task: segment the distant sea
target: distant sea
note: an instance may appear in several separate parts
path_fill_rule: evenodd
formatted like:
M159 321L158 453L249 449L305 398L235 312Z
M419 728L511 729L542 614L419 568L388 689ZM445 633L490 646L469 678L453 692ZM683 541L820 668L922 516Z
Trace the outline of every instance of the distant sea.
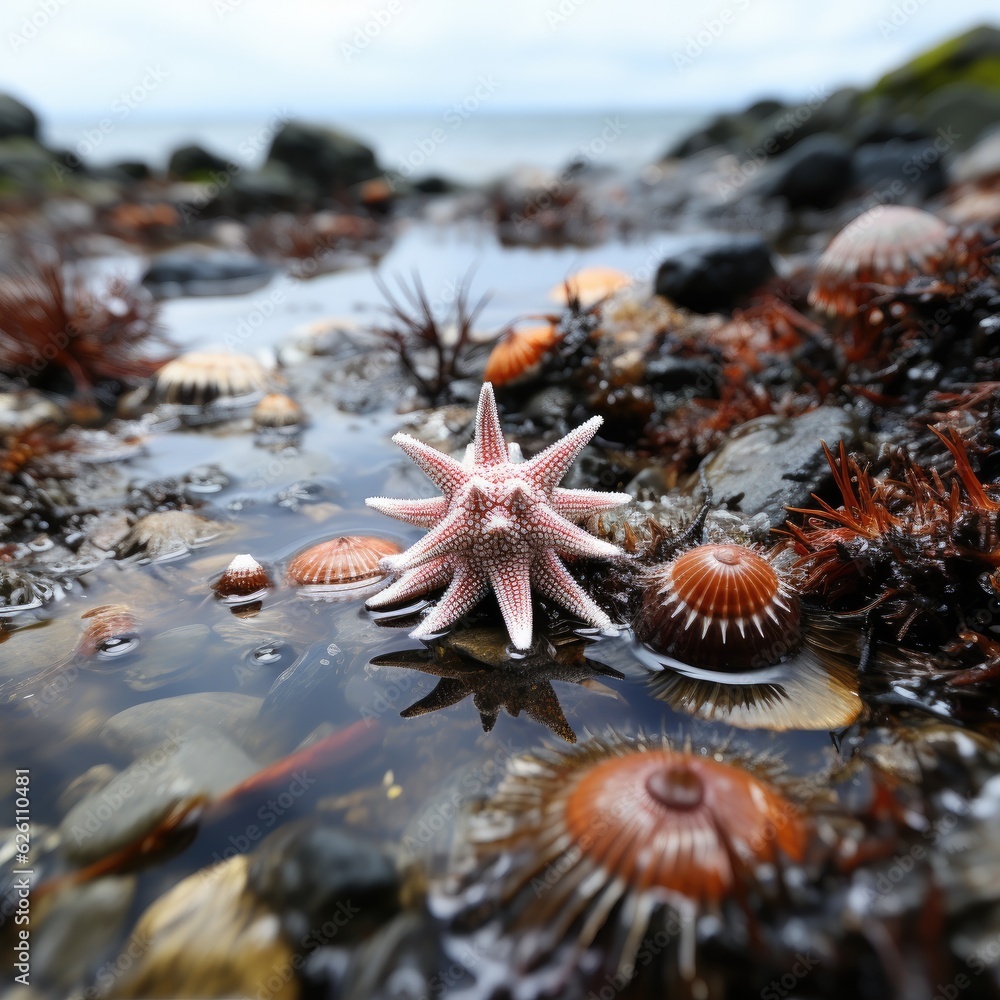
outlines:
M582 154L596 165L635 170L658 159L672 143L703 120L703 114L668 112L578 112L513 114L474 113L465 118L448 111L391 115L344 114L328 124L349 132L374 148L381 165L417 178L431 173L467 183L483 183L524 165L557 170ZM44 138L50 146L76 151L86 162L102 166L120 160L142 160L157 168L165 168L171 149L193 142L248 169L263 162L277 114L254 121L156 122L113 122L107 131L96 130L94 121L48 123Z

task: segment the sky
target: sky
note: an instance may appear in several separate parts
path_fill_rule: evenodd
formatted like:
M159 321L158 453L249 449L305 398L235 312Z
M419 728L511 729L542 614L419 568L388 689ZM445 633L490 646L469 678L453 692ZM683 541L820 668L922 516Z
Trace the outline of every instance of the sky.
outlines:
M706 0L273 0L4 0L0 8L0 89L25 100L49 121L94 121L127 113L136 122L264 118L275 111L335 121L338 113L447 109L482 99L495 112L565 109L685 109L736 108L760 96L805 97L847 83L865 84L927 46L985 20L1000 24L997 0Z

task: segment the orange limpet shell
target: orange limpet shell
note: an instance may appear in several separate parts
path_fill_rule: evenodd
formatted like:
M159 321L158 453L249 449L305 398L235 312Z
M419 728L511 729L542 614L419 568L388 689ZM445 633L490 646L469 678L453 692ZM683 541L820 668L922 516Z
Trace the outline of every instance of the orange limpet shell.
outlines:
M496 387L514 382L531 372L558 341L558 336L552 323L515 328L498 341L489 355L483 377L484 382L490 382Z
M632 278L626 273L618 269L604 266L592 266L580 270L567 278L565 282L553 287L549 294L551 299L568 306L567 286L570 295L575 296L584 308L592 306L624 287L632 284Z
M401 547L394 542L371 536L343 536L318 544L302 552L289 563L287 570L288 578L295 584L313 587L336 587L372 581L389 575L379 566L381 559L402 552Z
M869 210L848 224L831 242L819 259L809 299L811 305L831 315L849 318L857 315L859 308L880 294L877 286L901 287L917 276L933 276L948 260L952 251L952 234L948 225L932 214L910 206L884 205Z
M709 544L695 547L650 572L636 634L662 652L693 665L716 669L745 669L774 663L798 644L800 620L798 596L766 558L752 548L733 544Z
M630 753L600 761L582 771L565 800L565 826L580 851L610 878L624 881L633 891L668 890L697 901L716 902L725 897L737 881L740 867L776 861L781 854L796 862L803 860L807 843L807 828L798 810L781 793L743 769L690 753L664 749Z

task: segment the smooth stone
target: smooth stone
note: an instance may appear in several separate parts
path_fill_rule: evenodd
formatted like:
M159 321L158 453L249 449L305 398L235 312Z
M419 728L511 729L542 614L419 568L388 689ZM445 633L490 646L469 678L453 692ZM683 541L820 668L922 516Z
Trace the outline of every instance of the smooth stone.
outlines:
M139 919L129 939L146 942L141 955L132 962L113 989L112 999L184 997L221 998L237 997L246 998L265 997L269 1000L297 1000L301 992L296 970L302 964L282 937L279 922L246 888L248 856L240 855L188 876L150 905Z
M155 258L142 278L142 283L154 296L161 298L242 294L264 287L273 277L275 270L273 266L253 256L225 251L181 249L164 253Z
M69 811L59 828L63 850L69 862L80 865L90 864L123 849L154 830L170 816L200 798L214 799L256 773L259 766L228 738L201 727L169 738L135 761L100 790L89 795Z
M864 145L854 152L852 163L854 185L860 190L867 191L877 190L880 194L879 204L895 201L917 204L942 192L948 184L944 165L944 153L937 149L931 140L908 142L894 140L880 145ZM895 196L897 191L901 192L900 197Z
M131 707L110 718L100 732L101 741L113 751L137 756L156 747L170 735L184 732L196 726L202 726L217 731L238 742L242 740L249 726L260 710L263 699L233 692L199 692L155 700Z
M950 147L955 153L969 148L986 135L1000 122L1000 92L970 83L954 83L931 94L917 107L916 112L927 130L950 143ZM998 76L1000 76L1000 59L998 59Z
M34 112L24 104L8 94L0 94L0 139L11 137L22 137L30 139L36 139L38 130L38 120Z
M655 280L655 293L679 305L701 313L726 311L769 279L774 273L770 250L764 241L756 235L717 233L697 238L689 244L679 246L676 252L660 263Z
M167 171L170 178L184 181L199 180L212 180L212 175L216 173L229 174L229 164L226 159L211 152L196 144L190 144L175 149L170 155Z
M149 691L183 679L202 669L203 653L208 650L213 633L206 624L194 623L173 628L154 636L140 645L139 650L140 659L125 672L124 680L129 687L137 691Z
M379 173L373 149L347 134L337 130L296 121L292 121L285 124L275 136L268 154L267 163L283 163L296 175L307 179L315 185L320 195L327 195L339 188L345 188L375 176Z
M284 929L289 940L300 940L313 928L321 927L329 921L338 928L337 941L356 940L374 927L383 924L399 907L399 876L391 859L370 841L343 830L306 820L289 824L267 837L252 857L248 875L248 886L255 895L281 916ZM355 915L342 927L336 917L350 910Z
M952 171L955 183L973 183L986 181L1000 174L1000 128L990 132L965 153L957 159Z
M829 208L837 204L852 184L852 149L850 144L834 135L818 134L805 139L783 155L771 161L762 178L760 189L765 196L784 198L792 208L810 207Z
M809 506L811 493L820 492L830 477L830 470L821 446L823 440L834 450L841 439L851 448L857 440L858 432L854 416L849 409L823 406L796 417L788 419L769 415L747 421L733 432L725 443L702 462L699 470L712 492L714 505L731 504L732 508L749 515L765 513L773 527L783 526L788 516L786 506Z
M43 914L31 937L32 965L41 981L52 990L65 993L91 976L120 931L135 893L136 881L134 876L106 877L62 890Z

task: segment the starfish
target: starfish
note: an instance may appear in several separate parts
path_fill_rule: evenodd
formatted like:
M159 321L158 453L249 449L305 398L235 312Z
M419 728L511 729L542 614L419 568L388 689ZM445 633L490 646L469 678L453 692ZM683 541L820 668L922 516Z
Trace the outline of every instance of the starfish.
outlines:
M437 605L410 635L423 639L447 628L477 604L493 588L512 643L518 649L530 648L533 633L531 587L600 629L610 628L610 618L569 574L562 558L614 558L624 555L620 549L589 534L577 524L589 516L631 501L627 494L560 488L558 484L603 421L595 416L529 461L522 461L519 446L504 441L491 383L484 383L479 399L474 438L462 463L402 432L392 438L443 492L443 496L420 500L369 498L368 506L411 524L432 529L402 554L385 558L381 565L399 577L391 586L366 602L369 609L380 608L449 585Z
M441 678L431 692L400 713L405 719L420 716L457 704L471 694L485 733L493 730L502 709L515 718L522 712L571 744L577 741L575 733L567 721L551 682L559 681L578 684L608 693L596 679L601 676L623 679L624 675L611 668L585 658L586 643L578 641L546 649L536 647L524 658L511 659L507 654L502 634L493 628L472 628L453 635L435 644L430 652L423 648L402 651L372 658L372 665L414 669Z

